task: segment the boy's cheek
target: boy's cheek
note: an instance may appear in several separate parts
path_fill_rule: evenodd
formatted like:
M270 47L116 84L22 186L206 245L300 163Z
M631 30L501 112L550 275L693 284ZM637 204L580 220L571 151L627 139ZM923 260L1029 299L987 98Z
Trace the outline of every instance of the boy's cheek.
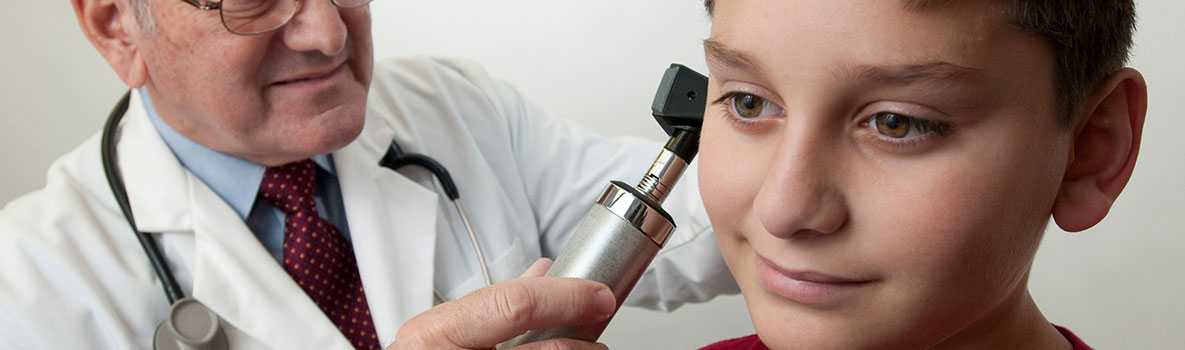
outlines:
M717 232L727 234L739 229L740 223L751 208L756 194L760 189L768 168L768 159L764 157L765 153L774 146L750 143L738 142L739 135L724 122L721 116L706 116L699 154L699 189L712 224Z
M918 165L911 170L899 169L904 176L895 179L902 184L893 191L860 191L871 195L852 198L853 235L862 252L898 284L911 286L913 298L939 301L953 289L962 290L961 294L982 294L987 299L1000 290L996 286L1005 285L1021 275L1035 248L1048 210L1047 203L1051 198L1049 174L1042 163L1045 159L1029 158L1023 145L997 147L983 153L968 152L940 162ZM912 180L913 186L904 185Z

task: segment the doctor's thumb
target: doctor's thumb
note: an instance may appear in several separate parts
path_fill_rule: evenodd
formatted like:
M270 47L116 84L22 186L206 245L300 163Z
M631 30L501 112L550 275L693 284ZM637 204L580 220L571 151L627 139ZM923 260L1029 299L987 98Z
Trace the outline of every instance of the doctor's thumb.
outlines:
M617 308L615 295L608 287L597 282L571 278L526 277L502 282L473 292L459 299L436 306L413 318L401 326L390 349L489 349L533 329L590 324L607 320ZM566 340L539 344L560 349L576 349L597 348L597 344ZM545 261L531 270L537 274L547 266Z

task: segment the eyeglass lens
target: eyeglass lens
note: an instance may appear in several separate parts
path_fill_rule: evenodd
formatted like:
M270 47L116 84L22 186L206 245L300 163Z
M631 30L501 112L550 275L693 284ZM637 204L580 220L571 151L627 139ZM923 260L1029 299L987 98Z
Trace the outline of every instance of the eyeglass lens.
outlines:
M296 14L300 6L299 0L222 0L220 5L222 20L227 29L234 33L247 35L267 32L278 28L286 24ZM340 8L354 8L368 4L372 0L333 0L334 4Z

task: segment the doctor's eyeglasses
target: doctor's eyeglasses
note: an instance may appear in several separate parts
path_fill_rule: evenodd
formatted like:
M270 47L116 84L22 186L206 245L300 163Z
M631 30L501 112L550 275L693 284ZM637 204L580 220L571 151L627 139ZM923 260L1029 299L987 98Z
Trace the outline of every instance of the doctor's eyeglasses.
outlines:
M203 0L181 0L204 11L218 10L222 21L226 29L235 34L244 35L254 35L273 31L287 24L299 10L301 5L301 0L223 0L219 1ZM373 0L330 0L337 7L347 9L360 7L368 4Z

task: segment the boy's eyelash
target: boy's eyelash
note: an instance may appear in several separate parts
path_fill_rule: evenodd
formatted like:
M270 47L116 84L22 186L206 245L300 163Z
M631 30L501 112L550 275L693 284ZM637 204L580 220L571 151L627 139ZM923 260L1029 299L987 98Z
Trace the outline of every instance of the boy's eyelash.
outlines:
M944 137L950 135L953 130L953 125L949 123L941 121L910 116L905 114L883 111L874 113L863 119L859 124L869 137L897 148L908 148L923 143L933 137ZM881 135L873 124L876 122L876 118L887 113L894 114L901 117L908 118L912 127L916 128L917 132L922 133L920 136L907 139L895 139Z
M712 104L720 104L730 100L740 93L738 92L727 92L729 93L725 93L713 101L712 100Z
M933 134L937 136L944 136L948 134L951 129L951 125L948 123L915 117L905 116L911 119L911 123L916 123L915 125L920 129L918 130L928 134Z

